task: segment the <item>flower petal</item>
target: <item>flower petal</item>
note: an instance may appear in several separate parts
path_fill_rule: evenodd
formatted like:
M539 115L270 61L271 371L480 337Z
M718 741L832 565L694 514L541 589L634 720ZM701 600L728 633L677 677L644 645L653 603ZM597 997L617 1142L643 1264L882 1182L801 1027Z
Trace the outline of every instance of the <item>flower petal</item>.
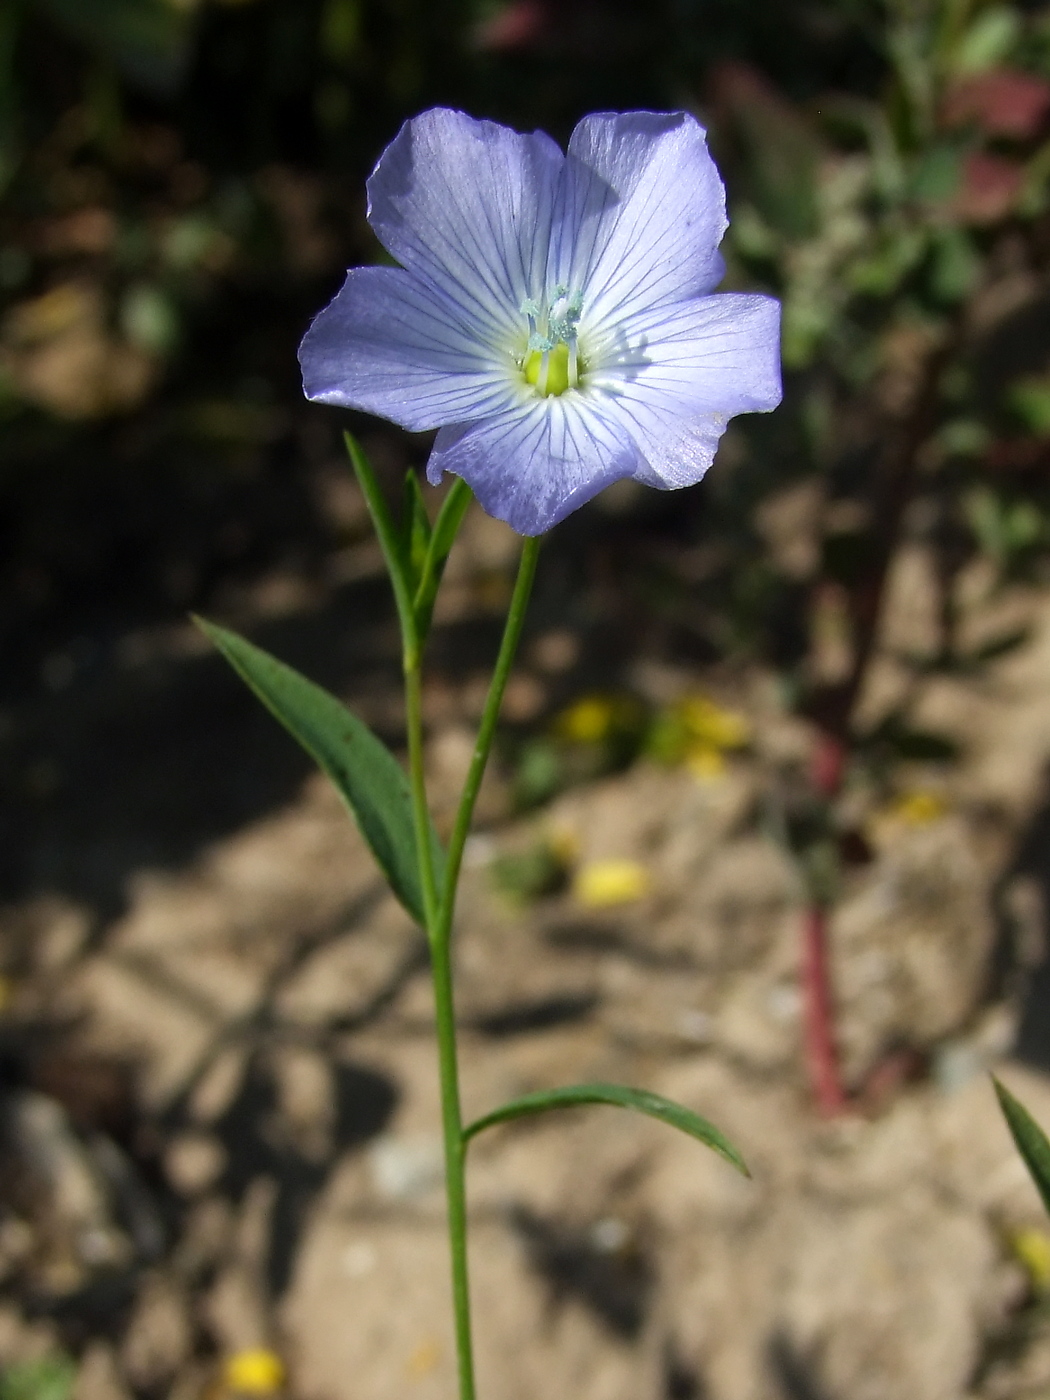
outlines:
M509 358L503 364L495 353L480 344L463 324L457 306L408 272L393 268L369 267L351 270L337 297L313 320L299 350L307 398L378 414L416 431L474 418L503 407L513 397L510 376L516 370Z
M741 412L768 411L779 405L782 395L779 345L780 305L774 298L757 294L723 293L644 311L623 318L607 338L597 337L587 344L589 385L634 397L669 396L689 410L718 411L729 417Z
M659 313L641 314L622 323L623 343L609 363L589 376L588 394L609 396L607 412L635 442L648 467L635 476L651 484L673 489L698 481L710 465L727 420L740 412L769 411L779 404L782 393L779 357L779 303L762 295L722 294L687 302Z
M592 405L580 394L529 400L475 424L458 424L440 431L426 471L431 484L437 484L445 470L463 476L487 513L504 520L521 535L540 535L611 483L645 467L629 436L611 427L599 405Z
M606 322L637 307L653 307L712 291L725 273L718 247L727 226L724 186L707 148L704 129L687 113L596 114L583 119L573 132L559 189L552 235L549 281L583 293L582 335L590 324Z
M522 299L543 294L555 184L565 159L557 144L542 132L523 135L489 121L477 121L460 112L438 107L408 121L384 153L368 183L369 221L383 244L399 262L458 303L483 337L503 344L508 330L519 328Z

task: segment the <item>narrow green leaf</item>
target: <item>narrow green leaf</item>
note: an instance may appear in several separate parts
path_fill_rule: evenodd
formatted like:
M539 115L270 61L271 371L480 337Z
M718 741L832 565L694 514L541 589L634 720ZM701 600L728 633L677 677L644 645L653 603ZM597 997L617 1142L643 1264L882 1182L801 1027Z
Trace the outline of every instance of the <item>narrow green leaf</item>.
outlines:
M343 798L395 894L415 920L424 923L424 905L419 875L408 776L386 746L333 695L238 635L198 617L194 619L244 681L327 774ZM434 866L440 888L445 856L436 834L431 830Z
M462 1133L466 1142L488 1127L517 1118L556 1109L598 1104L607 1104L643 1113L679 1129L710 1147L745 1175L751 1175L741 1154L710 1122L682 1106L655 1093L613 1084L595 1083L536 1092L510 1102L466 1126Z
M409 469L405 479L402 530L402 547L410 590L414 592L420 580L430 545L431 529L418 477L415 471Z
M431 552L435 559L443 562L449 554L465 514L474 498L470 487L461 477L455 477L451 486L445 497L433 528Z
M413 605L420 635L425 636L428 631L434 603L446 562L466 512L473 499L473 492L462 478L456 477L445 497L432 530L427 551L420 574Z
M415 641L415 616L412 603L413 590L409 581L406 557L401 537L396 527L371 466L359 445L349 432L344 432L344 441L373 522L391 580L405 641Z
M1026 1109L1006 1088L996 1077L991 1077L1003 1113L1015 1143L1038 1190L1046 1209L1050 1213L1050 1142L1045 1134Z

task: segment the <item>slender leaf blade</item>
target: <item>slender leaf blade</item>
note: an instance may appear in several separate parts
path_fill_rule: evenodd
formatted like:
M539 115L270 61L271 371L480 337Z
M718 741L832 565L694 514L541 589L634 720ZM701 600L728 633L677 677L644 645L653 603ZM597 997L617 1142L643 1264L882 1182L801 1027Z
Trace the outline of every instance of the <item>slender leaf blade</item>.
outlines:
M474 498L471 488L462 478L456 476L443 502L433 528L431 551L436 560L443 562L448 556L466 512Z
M344 442L356 476L369 510L384 557L394 593L404 640L414 639L415 621L412 599L413 590L409 580L409 565L401 535L395 524L371 466L362 449L350 433L344 432Z
M443 502L431 532L425 557L421 568L413 605L420 635L425 636L428 631L434 603L447 559L465 515L473 499L473 493L465 481L456 476Z
M417 473L409 468L405 478L402 528L402 548L410 590L414 591L418 586L428 553L431 537L431 528Z
M604 1083L593 1083L540 1091L516 1099L467 1125L463 1131L464 1140L468 1141L486 1128L517 1118L557 1109L599 1104L616 1106L644 1114L675 1127L708 1146L747 1177L750 1173L742 1156L733 1144L709 1121L681 1105L650 1091Z
M996 1077L992 1076L993 1084L1003 1113L1012 1136L1048 1212L1050 1212L1050 1140L1024 1106Z
M418 867L409 782L406 773L388 748L336 697L242 637L201 618L194 619L252 691L295 738L335 784L396 896L416 921L424 923L424 905ZM431 830L434 865L440 887L445 855L436 834Z

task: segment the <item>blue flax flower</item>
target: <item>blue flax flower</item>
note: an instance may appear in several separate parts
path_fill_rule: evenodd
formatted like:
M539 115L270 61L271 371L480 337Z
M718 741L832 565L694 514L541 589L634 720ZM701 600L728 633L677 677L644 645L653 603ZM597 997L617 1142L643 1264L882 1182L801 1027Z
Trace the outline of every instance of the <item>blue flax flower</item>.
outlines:
M712 293L725 272L718 246L726 227L724 189L699 124L686 113L591 114L576 126L565 153L545 133L524 134L450 110L434 108L407 122L382 156L368 183L370 224L401 267L357 267L307 331L300 352L307 397L384 416L410 430L439 429L427 468L434 485L446 470L465 478L486 510L526 536L542 533L607 485L626 476L665 490L688 486L704 476L731 415L773 409L781 399L778 302L763 295Z

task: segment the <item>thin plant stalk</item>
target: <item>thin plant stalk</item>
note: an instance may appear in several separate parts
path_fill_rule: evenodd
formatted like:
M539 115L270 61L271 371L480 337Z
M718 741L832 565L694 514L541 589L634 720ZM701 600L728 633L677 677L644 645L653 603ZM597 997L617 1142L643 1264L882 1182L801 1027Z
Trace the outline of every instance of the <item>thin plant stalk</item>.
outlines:
M832 998L828 948L827 910L821 903L813 902L805 909L802 945L802 981L805 1056L811 1088L818 1111L823 1117L835 1117L847 1108L847 1097L843 1086L835 1038L835 1019Z
M449 844L443 879L439 886L431 851L423 758L421 670L422 648L415 627L403 627L406 705L413 812L428 941L430 949L437 1032L448 1224L460 1400L474 1400L475 1394L466 1227L465 1157L466 1148L461 1111L451 949L451 936L459 874L477 798L492 747L503 695L519 642L536 569L540 538L526 538L499 652Z

